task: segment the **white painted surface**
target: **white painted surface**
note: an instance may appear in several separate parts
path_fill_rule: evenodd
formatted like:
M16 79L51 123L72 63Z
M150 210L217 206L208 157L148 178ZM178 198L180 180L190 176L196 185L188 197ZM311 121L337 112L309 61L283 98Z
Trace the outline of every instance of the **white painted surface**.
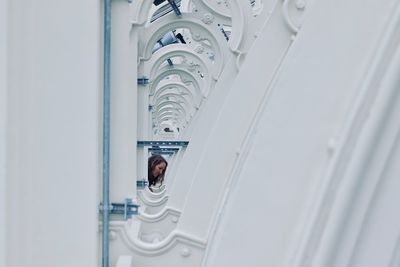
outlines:
M261 112L259 119L244 146L239 157L238 166L233 175L226 205L222 208L217 227L215 238L210 240L211 244L205 266L311 266L309 265L291 265L291 251L301 239L302 226L311 222L305 215L316 189L323 179L330 159L329 140L339 134L353 102L360 81L365 79L365 70L369 68L374 50L379 42L394 1L388 1L384 4L371 1L359 3L346 1L331 3L316 1L307 7L308 16L285 61ZM354 266L341 264L335 265L328 261L314 266ZM356 9L359 4L363 5L363 9ZM341 17L341 23L337 22L337 17ZM387 266L378 264L365 266ZM353 17L357 17L356 24ZM314 257L308 253L307 257Z
M215 123L211 129L207 129L210 133L210 138L203 143L204 148L196 166L191 173L193 181L189 190L186 194L185 204L178 228L196 235L202 238L208 238L208 233L217 210L218 204L222 197L227 182L237 162L238 156L245 149L242 145L264 96L268 93L268 85L272 82L291 43L290 33L287 29L282 17L280 3L275 8L271 18L262 30L258 38L254 41L253 49L248 55L222 106ZM262 68L254 68L259 61L265 62ZM265 50L265 43L270 44L270 49ZM192 142L203 142L201 138ZM204 192L207 192L207 197L204 197ZM236 123L240 121L240 128Z
M380 80L386 72L379 68L370 75L377 44L386 40L386 20L399 15L393 12L396 0L312 1L265 1L257 16L245 16L252 10L240 0L231 0L234 18L225 17L228 6L197 0L199 12L186 18L197 23L192 28L207 35L202 26L213 27L219 22L231 23L235 31L229 44L223 41L225 72L198 83L208 88L196 88L198 92L210 92L207 98L195 100L204 102L191 118L184 136L192 141L184 156L174 158L170 172L177 175L155 209L165 208L160 213L143 215L138 223L115 221L111 224L111 266L122 264L140 267L172 266L257 266L326 267L331 266L394 267L400 263L399 217L393 204L399 202L398 153L398 93L387 94L389 104L380 104L384 111L370 110L385 119L367 127L380 138L365 144L357 139L365 119L372 121L368 108L375 102L374 93L364 101L359 98L364 86L381 92ZM44 1L37 3L1 0L0 63L0 267L98 266L98 209L101 174L101 78L102 74L101 3L94 1L83 3ZM128 11L126 0L113 2L113 45L112 88L111 201L122 201L124 197L135 197L135 173L146 175L145 158L137 159L135 151L137 135L144 139L151 137L151 121L147 107L149 93L136 86L138 56L143 54L139 44L155 37L141 31L150 6L147 0L137 0ZM159 233L162 240L147 244L137 237L138 229L145 226L148 237ZM158 76L169 69L162 57L160 70L152 69L156 65L144 66L148 72ZM185 50L193 61L199 51L200 38ZM351 121L353 106L360 110L367 107L360 119ZM389 69L393 88L399 85L394 69ZM178 55L177 45L163 50L171 56ZM363 149L376 151L373 156L363 158ZM194 105L188 97L183 98L189 112ZM214 70L212 65L204 67L209 78ZM169 15L169 21L180 27L179 20ZM337 181L337 186L324 187L331 179ZM352 159L352 169L346 169L347 159ZM356 131L345 131L350 122ZM129 13L136 24L130 28ZM368 176L360 171L368 167ZM171 27L163 22L159 28ZM235 53L227 52L228 44Z
M119 257L117 262L116 267L130 267L134 266L132 264L132 256L130 256L124 255Z
M137 83L135 70L137 66L136 60L137 52L136 34L130 35L131 27L129 13L129 2L119 0L112 2L111 49L111 99L110 162L110 201L122 203L125 198L136 198L136 163L137 115Z
M6 233L7 235L6 226L7 208L6 197L7 187L6 178L6 147L7 143L6 138L7 112L7 62L7 53L8 15L8 4L7 0L0 0L0 267L6 267L7 258L6 257L7 240Z
M7 234L7 267L98 266L97 246L97 214L100 173L100 114L99 110L100 80L100 2L95 1L79 2L68 2L42 1L38 3L18 1L9 1L9 45L7 51L9 58L8 72L7 125Z
M391 16L386 30L395 34L387 35L383 38L376 54L378 58L377 63L373 64L380 75L372 75L372 82L367 85L367 89L375 93L366 97L370 103L355 147L353 156L337 190L337 197L333 199L332 208L327 221L314 262L314 266L332 264L357 266L368 263L372 266L392 266L399 263L391 263L398 252L397 241L398 226L397 222L399 218L393 211L394 207L389 204L399 202L393 198L399 195L393 192L400 190L397 184L393 179L399 176L396 167L399 160L397 150L399 141L398 134L400 125L398 121L400 96L398 91L400 66L399 62L400 52L399 48L400 36L397 30L400 22L399 16ZM393 10L399 15L400 6ZM378 238L379 242L374 242L371 236ZM388 188L387 184L392 184Z

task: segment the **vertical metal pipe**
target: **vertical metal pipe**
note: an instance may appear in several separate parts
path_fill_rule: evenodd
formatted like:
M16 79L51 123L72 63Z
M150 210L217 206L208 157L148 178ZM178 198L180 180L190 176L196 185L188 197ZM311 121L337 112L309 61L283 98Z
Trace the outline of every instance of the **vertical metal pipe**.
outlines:
M109 184L110 162L109 158L110 142L110 59L111 37L111 0L104 0L104 66L104 73L103 80L104 84L103 99L103 201L103 213L102 219L103 226L102 245L102 267L109 267L109 212L110 208L109 193Z

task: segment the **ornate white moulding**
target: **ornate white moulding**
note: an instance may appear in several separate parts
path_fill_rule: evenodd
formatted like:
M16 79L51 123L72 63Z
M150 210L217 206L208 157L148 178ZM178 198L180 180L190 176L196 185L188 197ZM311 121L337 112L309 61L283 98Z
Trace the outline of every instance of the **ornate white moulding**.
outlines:
M155 214L147 214L143 212L139 211L139 215L138 218L142 221L149 223L161 222L162 221L168 219L166 218L171 218L172 223L177 223L181 215L181 211L171 207L166 206L159 213Z
M118 244L122 245L132 253L138 256L149 256L163 258L169 254L173 253L177 256L184 258L197 254L196 259L201 259L205 250L207 243L207 241L190 234L178 230L174 230L164 239L158 242L152 243L148 243L141 240L135 236L136 232L132 234L132 229L128 221L112 221L110 225L111 246ZM98 230L102 230L101 224Z
M149 60L152 56L154 46L167 32L183 28L189 30L194 41L199 41L206 40L209 42L216 57L217 70L220 72L223 66L224 60L227 56L227 43L220 31L216 27L212 27L204 23L190 13L186 13L181 15L183 17L178 18L173 14L166 15L155 22L146 27L140 39L144 41L139 44L139 51L141 60Z
M137 192L137 197L138 195L139 199L144 205L152 207L157 207L161 206L167 202L169 196L164 193L159 195L158 197L150 198L149 198L148 194L144 193L142 189Z

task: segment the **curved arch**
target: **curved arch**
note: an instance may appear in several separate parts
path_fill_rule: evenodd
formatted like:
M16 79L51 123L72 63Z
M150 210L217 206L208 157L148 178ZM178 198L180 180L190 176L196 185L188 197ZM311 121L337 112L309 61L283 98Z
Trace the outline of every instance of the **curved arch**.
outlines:
M170 66L164 67L151 83L150 85L149 92L150 95L154 94L155 91L158 85L162 80L168 76L172 75L176 75L180 76L181 79L184 84L188 82L192 83L195 89L196 93L196 95L200 95L202 96L204 95L201 89L201 84L204 84L203 80L186 69L178 65L174 65L173 69Z
M162 194L159 198L149 199L151 198L147 197L146 194L140 190L137 193L137 195L142 202L147 206L154 207L158 207L164 204L168 201L168 198L169 196L165 194ZM139 211L140 214L143 214L143 212ZM145 213L144 213L145 215L143 216L149 216Z
M229 42L230 49L236 53L240 54L248 52L242 50L246 50L246 42L248 42L247 38L243 38L246 34L246 30L249 30L250 26L250 22L245 19L248 18L252 18L252 10L249 1L234 0L236 1L231 1L232 23L232 31Z
M289 14L289 0L284 0L283 7L283 12L284 18L286 22L290 29L293 33L297 33L299 30L299 26L294 23L296 22L294 22Z
M136 14L132 17L136 17L136 21L133 21L132 24L141 25L145 24L147 22L149 13L150 13L152 7L153 1L137 1L138 3L135 2L135 4L140 5L134 10L136 10Z
M182 110L186 112L185 108L179 103L174 101L167 101L160 103L160 106L159 104L154 112L157 113L161 111L161 110L170 107L168 106L172 106L174 109L181 110Z
M181 17L177 18L173 13L166 15L154 22L150 24L150 26L146 28L142 37L143 42L141 46L139 43L139 51L144 52L141 56L144 60L148 60L152 55L152 50L156 41L163 37L166 32L174 30L178 28L187 28L194 34L193 39L207 39L215 50L215 54L219 56L217 61L217 69L219 74L222 69L223 64L227 56L227 48L226 41L221 33L215 28L203 23L203 22L191 14L189 13L183 13Z
M157 126L159 126L161 121L164 119L171 119L169 118L179 119L179 121L184 120L185 118L182 114L175 110L171 109L167 110L165 110L159 114L160 115L154 117L154 121L155 119L157 122Z
M216 3L210 3L210 1L204 0L193 0L194 4L195 2L196 9L203 9L204 12L210 11L214 15L215 15L223 21L220 22L224 23L228 22L230 20L231 16L231 12L229 8L227 8L224 10L223 11L221 7L220 9L221 4L219 5L214 4Z
M172 215L177 217L178 218L180 217L181 213L181 212L177 210L167 206L168 207L164 207L160 212L154 214L150 214L142 211L139 211L139 216L138 216L140 220L145 222L152 223L163 220L164 218Z
M192 104L194 107L198 107L199 99L196 100L192 92L181 83L175 82L171 82L173 83L168 83L164 85L160 88L156 90L156 92L154 96L150 96L150 103L152 106L156 100L156 104L160 98L164 96L164 92L166 94L174 93L186 99L185 96L188 96L188 102ZM174 92L180 89L184 91L187 95L182 94L179 92ZM165 92L171 89L178 89L173 92L167 93Z
M179 121L186 120L186 119L185 115L180 112L175 110L169 109L170 110L165 110L160 113L157 117L157 121L159 122L159 127L161 126L162 122L166 122L170 120L170 118L175 118L181 120ZM173 116L175 117L172 117Z
M161 74L159 73L165 70L165 68L171 68L170 66L160 67L167 59L175 57L184 57L187 63L181 64L181 68L184 68L193 73L193 76L198 76L198 79L204 80L205 82L204 90L202 90L204 96L206 96L214 85L218 79L219 73L215 70L215 66L212 64L208 64L206 59L204 55L200 55L195 53L189 48L184 45L180 44L172 44L155 52L149 61L145 62L142 62L142 67L143 75L150 78L156 77ZM197 75L195 72L198 67L202 72L203 76Z
M158 200L154 201L148 199L142 194L138 192L138 194L137 194L141 202L147 207L159 207L167 203L168 199L168 195L166 195Z
M167 105L171 105L174 106L174 109L179 110L177 111L182 110L183 113L185 113L185 118L187 113L183 106L179 103L172 101L168 101L161 103L158 107L157 105L157 109L154 113L157 115L160 114Z
M155 119L157 119L161 117L161 116L165 114L165 112L175 111L175 114L179 114L180 116L178 117L182 118L186 118L184 119L187 120L190 118L186 112L185 110L178 109L170 107L163 107L163 108L157 111L155 115Z
M195 103L196 101L195 97L192 91L188 88L182 83L178 81L166 81L161 83L160 82L161 86L157 88L156 87L155 95L149 97L156 99L161 96L164 91L171 90L173 90L181 94L181 93L185 93L190 96L191 102Z
M167 110L169 111L165 111L157 117L158 120L160 124L164 119L175 118L179 119L179 121L183 121L183 120L187 121L185 119L180 113L175 110Z
M177 110L173 109L165 109L156 116L153 120L155 120L157 123L157 127L160 127L162 122L168 121L173 119L174 120L179 124L186 123L190 118L190 116L188 116L185 114Z
M159 125L160 127L162 123L170 121L170 122L174 122L177 125L186 125L188 122L190 118L185 117L182 115L174 111L170 111L172 110L168 111L164 111L160 114L158 118L159 121Z
M219 74L216 67L212 64L209 64L208 59L204 55L198 54L191 50L188 46L180 44L172 44L156 51L151 58L147 61L143 62L144 65L143 68L144 75L150 77L150 78L155 77L158 75L161 64L165 62L167 59L175 57L182 57L187 58L201 66L203 71L210 76L216 78Z
M200 104L202 98L200 93L199 95L197 91L193 92L193 88L188 86L180 81L176 80L164 80L160 81L155 91L156 95L161 88L162 90L167 91L169 87L169 89L177 89L175 90L183 95L188 95L197 108ZM154 97L155 96L150 94L150 98Z
M187 113L185 113L179 110L171 108L167 108L157 113L159 114L154 114L154 115L153 119L157 121L158 122L160 122L161 119L164 118L165 115L175 115L176 117L180 121L184 120L185 121L189 119L187 118L191 116L187 116Z
M172 93L167 93L162 95L158 98L157 99L153 106L154 107L156 107L164 101L164 100L169 101L168 97L179 99L177 100L180 101L185 104L184 105L188 111L191 110L195 110L195 108L193 104L188 102L186 98L185 99L182 95L175 93L170 92Z

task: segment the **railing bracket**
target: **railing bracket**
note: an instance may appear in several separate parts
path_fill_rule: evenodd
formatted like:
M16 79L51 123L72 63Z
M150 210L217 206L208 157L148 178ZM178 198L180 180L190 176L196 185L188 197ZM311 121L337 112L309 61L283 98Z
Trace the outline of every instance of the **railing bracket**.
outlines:
M145 85L149 84L149 79L145 77L141 77L143 78L138 78L137 80L137 84L140 85Z
M132 217L132 215L137 215L139 206L138 204L134 204L131 199L126 198L124 202L125 203L112 203L109 205L103 205L103 203L100 203L99 208L100 213L102 214L104 210L108 210L111 216L112 215L122 215L124 220L126 220Z
M148 181L147 181L143 179L144 180L138 180L137 183L137 189L143 189L148 186Z
M146 146L188 146L189 142L190 141L137 141L137 146L141 147Z

